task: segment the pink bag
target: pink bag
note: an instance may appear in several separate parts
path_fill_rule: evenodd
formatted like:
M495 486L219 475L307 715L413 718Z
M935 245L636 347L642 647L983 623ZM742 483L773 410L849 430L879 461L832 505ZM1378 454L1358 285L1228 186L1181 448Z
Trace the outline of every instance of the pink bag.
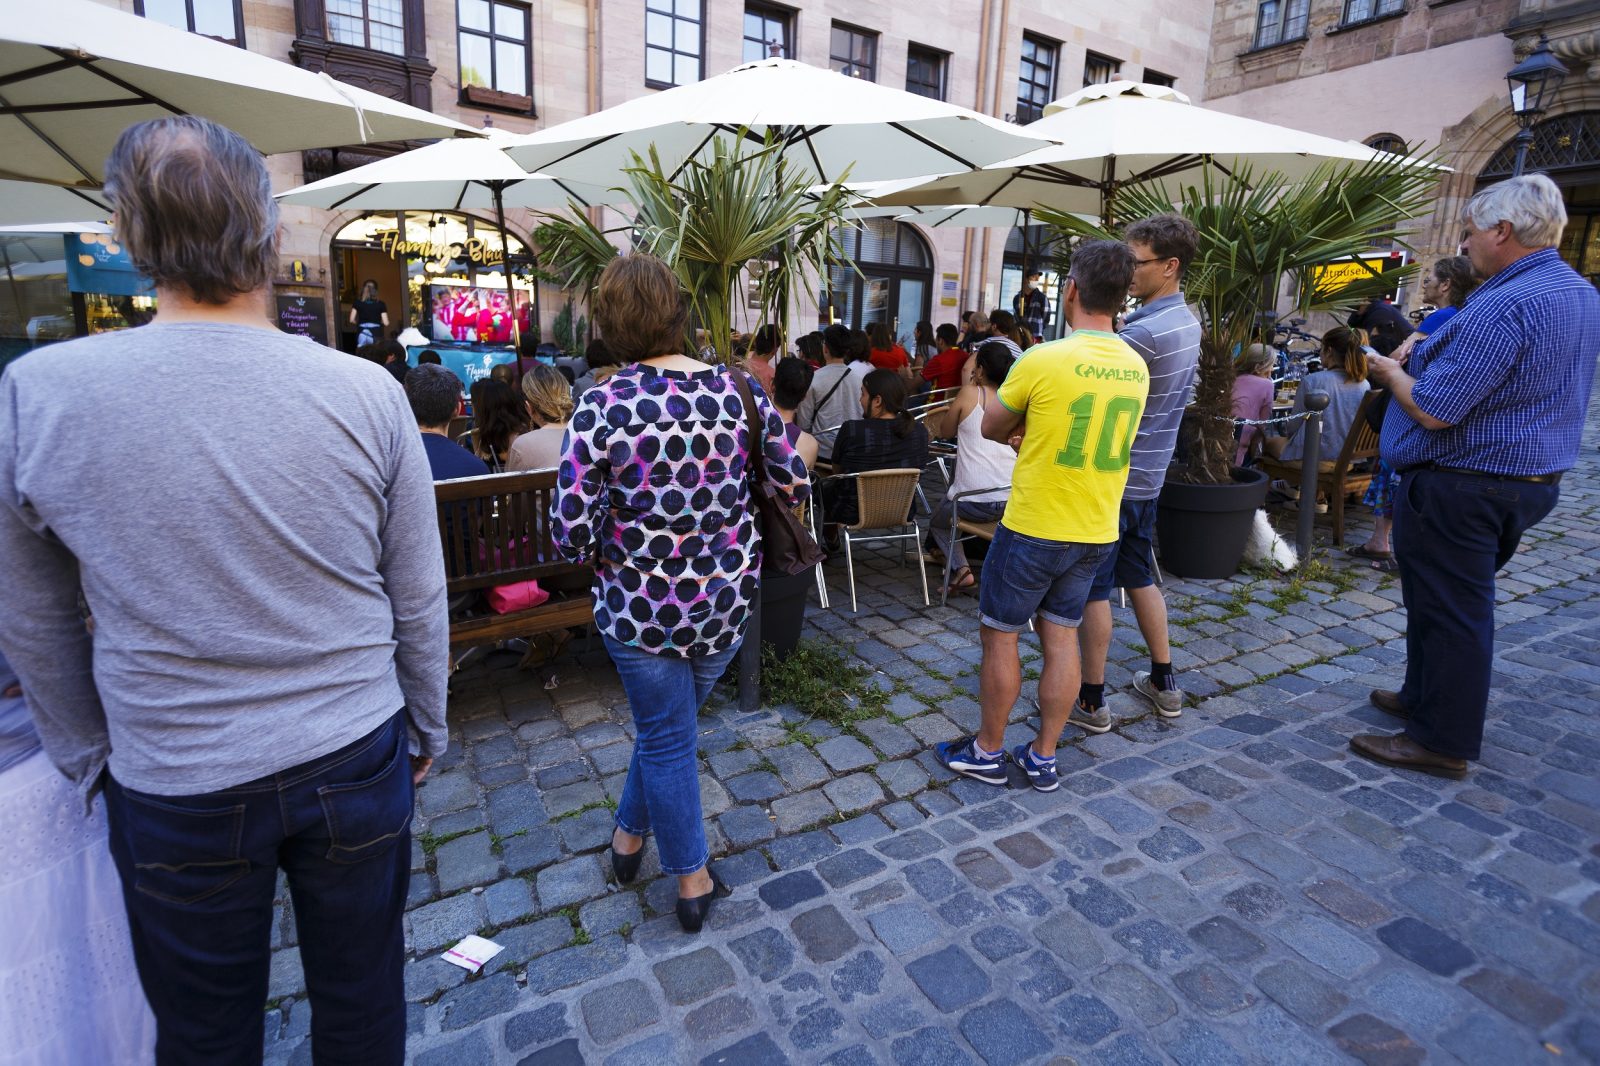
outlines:
M550 594L541 588L534 579L490 588L485 592L485 600L490 610L497 614L512 613L537 607L550 599Z

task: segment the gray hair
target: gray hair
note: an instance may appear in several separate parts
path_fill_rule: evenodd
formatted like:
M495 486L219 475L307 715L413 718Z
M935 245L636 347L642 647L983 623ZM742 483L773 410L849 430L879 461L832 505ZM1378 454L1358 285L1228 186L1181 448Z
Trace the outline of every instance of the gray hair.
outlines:
M1519 243L1528 248L1546 248L1558 245L1568 219L1560 189L1546 174L1538 173L1514 178L1489 186L1473 196L1463 209L1462 218L1480 230L1490 228L1503 221L1509 223Z
M187 290L199 303L218 304L267 287L277 269L279 212L262 157L245 139L227 128L203 118L184 115L140 122L122 132L107 162L105 191L115 207L114 229L140 271L161 287Z
M419 426L434 427L446 425L457 411L461 393L461 383L455 373L438 364L419 364L408 371L403 382L406 395Z

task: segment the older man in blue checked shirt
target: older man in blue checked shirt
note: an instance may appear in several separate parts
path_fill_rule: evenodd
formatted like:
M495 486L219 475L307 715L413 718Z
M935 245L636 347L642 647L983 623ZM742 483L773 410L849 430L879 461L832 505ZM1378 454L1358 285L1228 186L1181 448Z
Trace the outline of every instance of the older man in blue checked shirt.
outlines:
M1462 249L1484 281L1453 320L1416 348L1405 366L1387 357L1370 358L1371 375L1394 394L1382 431L1382 457L1403 476L1395 508L1395 546L1408 618L1406 674L1401 691L1373 690L1373 705L1408 722L1404 734L1353 736L1350 746L1360 755L1385 763L1459 778L1480 753L1491 676L1496 573L1512 556L1523 533L1552 511L1562 475L1576 460L1600 347L1600 296L1593 285L1565 264L1556 251L1567 217L1559 189L1544 175L1530 175L1494 185L1473 196L1465 208Z

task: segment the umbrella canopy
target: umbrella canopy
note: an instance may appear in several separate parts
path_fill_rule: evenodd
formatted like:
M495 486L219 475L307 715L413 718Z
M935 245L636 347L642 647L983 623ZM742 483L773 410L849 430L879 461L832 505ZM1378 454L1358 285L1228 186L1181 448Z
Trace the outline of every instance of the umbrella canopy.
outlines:
M86 0L51 0L47 3L7 4L0 36L0 177L89 186L102 184L104 162L120 132L137 121L181 113L199 114L236 130L264 154L365 142L477 134L470 128L422 110L255 53ZM80 205L69 218L85 213Z
M484 138L446 140L378 161L278 194L281 203L338 210L494 210L497 190L503 208L560 209L573 200L584 207L611 202L619 197L603 187L526 172L502 150L515 137L503 131L488 129Z
M0 179L0 227L88 217L109 218L111 213L109 202L100 192L28 181ZM77 227L62 225L62 232L76 231Z
M1365 163L1386 155L1369 147L1195 106L1181 93L1170 87L1120 81L1087 87L1049 105L1044 116L1023 130L1061 142L967 173L945 176L877 198L879 205L930 206L965 204L1027 208L1042 206L1061 211L1106 217L1119 187L1155 179L1195 180L1206 166L1227 172L1243 161L1257 171L1276 170L1292 180L1306 176L1331 159Z
M615 184L617 172L630 165L633 151L646 158L653 144L669 174L700 153L716 137L737 137L743 128L758 141L770 131L784 139L786 161L821 183L833 183L846 174L857 182L968 170L1045 145L1046 140L974 111L786 59L769 59L742 65L707 80L643 96L597 113L518 138L506 151L525 169L600 185Z
M109 223L97 221L80 221L76 222L43 223L10 225L0 225L0 236L22 236L76 233L89 234L112 234L112 228Z

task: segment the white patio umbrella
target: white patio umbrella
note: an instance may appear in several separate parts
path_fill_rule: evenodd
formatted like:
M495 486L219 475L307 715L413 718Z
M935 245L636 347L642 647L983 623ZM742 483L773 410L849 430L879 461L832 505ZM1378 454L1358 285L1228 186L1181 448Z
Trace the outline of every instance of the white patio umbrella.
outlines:
M111 208L103 194L97 191L30 181L0 179L0 227L91 217L110 218Z
M391 211L400 210L501 210L505 208L560 209L575 201L585 207L617 201L620 197L603 186L529 173L512 160L503 149L517 138L508 132L487 128L481 138L444 140L276 194L281 203L337 210Z
M1195 181L1204 167L1226 172L1245 162L1256 171L1279 171L1291 180L1305 176L1330 160L1368 162L1386 155L1362 144L1321 136L1193 105L1185 95L1170 87L1116 81L1083 89L1048 105L1042 118L1022 129L1059 143L965 173L947 175L877 198L879 205L913 207L964 204L1032 208L1037 206L1111 219L1117 189L1137 182L1167 178Z
M281 203L337 210L393 211L412 210L493 210L504 250L509 249L505 220L505 208L559 209L574 201L585 207L617 200L620 195L596 185L527 173L503 151L513 135L489 128L481 138L446 140L372 163L278 194ZM514 316L515 304L512 275L508 266L504 270L508 300ZM539 320L538 284L532 290L534 322Z
M104 162L118 135L136 121L182 113L201 115L234 129L264 154L356 143L478 134L464 125L268 57L86 0L5 3L0 37L0 177L90 187L102 184ZM82 206L67 217L82 216Z
M631 164L631 152L646 158L653 144L669 174L704 150L714 138L736 138L742 129L758 141L770 130L783 138L785 161L819 182L879 180L968 170L1042 146L1048 142L1017 127L964 108L793 61L776 58L745 64L703 81L639 97L597 113L518 138L506 151L526 170L603 185L615 184L619 171Z

